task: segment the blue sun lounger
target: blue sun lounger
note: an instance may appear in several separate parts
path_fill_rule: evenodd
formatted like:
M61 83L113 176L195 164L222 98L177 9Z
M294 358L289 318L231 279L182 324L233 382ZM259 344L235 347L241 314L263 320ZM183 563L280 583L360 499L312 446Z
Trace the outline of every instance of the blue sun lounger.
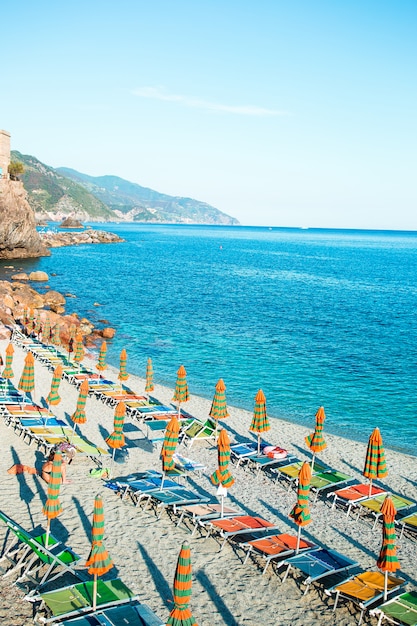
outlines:
M88 615L64 620L60 622L62 625L73 626L164 626L165 624L146 604L136 603L126 604L98 611Z
M282 562L287 568L281 582L285 582L290 572L297 571L304 579L303 583L306 585L304 596L306 594L313 583L320 582L325 578L335 574L346 573L346 579L350 574L348 571L359 566L358 562L333 550L325 548L319 548L316 550L308 551L294 556Z

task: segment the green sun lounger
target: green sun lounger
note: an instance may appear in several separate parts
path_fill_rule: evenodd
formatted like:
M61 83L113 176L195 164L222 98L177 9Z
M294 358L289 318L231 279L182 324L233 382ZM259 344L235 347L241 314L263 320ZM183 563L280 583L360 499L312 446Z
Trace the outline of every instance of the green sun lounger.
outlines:
M8 560L11 566L2 577L6 577L18 573L19 575L15 582L20 582L26 579L35 584L37 589L66 573L70 573L79 578L79 573L76 569L81 557L80 557L50 534L48 541L48 546L45 545L46 533L42 532L27 531L4 512L0 511L0 520L4 522L10 532L12 539L6 547L0 560Z
M98 611L90 615L67 619L61 622L62 625L75 626L164 626L165 622L162 621L147 605L138 603L134 603L126 605L122 605L107 609Z
M87 581L40 594L32 599L41 601L35 619L35 623L50 624L60 623L64 620L70 617L91 613L93 612L93 587L94 581ZM137 596L119 579L104 581L98 578L97 583L97 609L100 610L137 601Z
M361 515L372 515L374 518L373 530L375 528L378 520L381 515L381 508L387 494L381 494L375 497L358 502L357 509L357 521ZM416 502L395 494L390 494L391 499L396 511L403 511L417 505Z
M378 617L378 626L386 622L390 624L412 626L417 626L417 591L412 591L399 595L370 611L371 615Z
M404 533L405 532L415 537L417 536L417 512L412 513L396 519L396 524L400 526L401 529L399 537L401 539Z
M329 470L313 474L310 484L311 491L315 494L314 501L315 502L319 494L330 489L337 489L341 485L354 480L351 476L345 474L337 470Z

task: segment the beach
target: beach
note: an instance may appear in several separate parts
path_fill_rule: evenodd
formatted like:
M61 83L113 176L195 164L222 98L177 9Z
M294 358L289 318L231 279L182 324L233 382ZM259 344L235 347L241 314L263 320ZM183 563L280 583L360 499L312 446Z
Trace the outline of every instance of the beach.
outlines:
M218 541L213 538L204 539L198 532L192 537L184 526L177 527L165 512L158 521L153 512L143 511L127 499L123 501L98 478L89 474L95 466L90 459L77 456L66 472L71 482L62 486L60 498L64 512L52 523L52 533L86 560L91 546L91 523L95 494L103 497L105 520L105 544L115 566L106 577L120 577L161 619L166 620L172 607L172 584L181 542L190 541L193 570L191 608L198 626L256 626L335 624L343 626L357 623L358 612L350 605L340 604L336 613L332 613L332 600L326 599L313 587L305 597L298 578L291 576L283 583L270 566L262 577L263 562L250 558L243 566L242 555L227 544L220 553ZM32 443L31 447L2 422L1 427L2 452L0 460L3 487L0 494L0 508L27 529L46 524L42 509L46 499L47 486L39 475L11 475L6 472L12 465L19 463L40 469L44 458ZM375 569L383 535L379 523L374 531L369 518L357 522L339 509L331 510L329 501L320 496L316 502L310 502L312 522L303 529L303 537L318 544L332 548L358 561L363 568ZM240 508L248 515L258 515L276 524L281 532L297 532L288 515L296 501L296 493L261 473L259 477L243 467L229 466L235 481L225 503ZM146 427L127 416L124 430L128 454L113 468L113 478L148 469L160 469L160 442L154 446L146 437ZM327 464L361 480L367 445L326 433L326 423L323 431L328 448L318 456ZM388 476L383 480L389 491L417 500L417 458L386 449ZM23 599L27 589L12 586L7 578L1 580L0 622L13 626L25 626L33 623L32 604ZM305 460L312 459L303 439L314 430L314 418L309 429L283 420L270 419L271 429L264 438ZM217 451L212 442L195 442L190 450L181 444L177 450L207 467L202 475L193 474L186 479L189 486L215 499L216 489L208 479L217 467ZM106 449L105 439L113 430L114 409L103 404L99 399L88 397L86 404L87 422L76 429L89 440ZM254 438L249 429L252 417L251 412L229 406L230 417L222 422L233 442ZM397 543L402 576L409 580L408 589L417 589L415 573L416 542L404 535ZM79 391L64 379L60 386L61 403L52 409L56 416L68 422L76 406ZM49 393L53 373L35 359L35 400L39 401ZM182 408L202 420L208 416L211 401L191 394L191 399ZM158 385L156 380L153 396L165 404L171 404L174 389ZM23 368L25 352L16 345L13 363L16 387ZM126 384L138 393L144 393L145 380L131 375ZM118 371L109 366L103 374L116 381ZM87 354L83 364L95 370L96 360ZM369 436L377 423L366 423L365 416L363 428ZM0 340L0 352L4 358L7 340ZM5 540L5 527L0 524L0 542Z

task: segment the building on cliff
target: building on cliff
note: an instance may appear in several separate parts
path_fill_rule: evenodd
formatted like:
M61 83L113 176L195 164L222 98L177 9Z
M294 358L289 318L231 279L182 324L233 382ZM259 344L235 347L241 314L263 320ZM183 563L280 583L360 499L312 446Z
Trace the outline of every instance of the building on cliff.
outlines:
M8 168L10 163L10 139L11 135L6 131L0 129L0 178L9 178Z

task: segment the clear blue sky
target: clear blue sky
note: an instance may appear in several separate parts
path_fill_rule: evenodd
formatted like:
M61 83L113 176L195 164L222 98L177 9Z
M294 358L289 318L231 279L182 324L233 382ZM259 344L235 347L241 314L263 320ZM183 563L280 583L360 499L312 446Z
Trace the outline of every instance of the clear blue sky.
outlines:
M302 0L293 2L274 0L122 0L118 2L103 0L22 0L17 3L6 2L1 10L3 62L0 75L0 127L12 133L12 148L35 156L52 167L67 166L91 175L114 174L165 193L203 200L238 218L244 224L282 226L403 229L417 230L417 0Z

